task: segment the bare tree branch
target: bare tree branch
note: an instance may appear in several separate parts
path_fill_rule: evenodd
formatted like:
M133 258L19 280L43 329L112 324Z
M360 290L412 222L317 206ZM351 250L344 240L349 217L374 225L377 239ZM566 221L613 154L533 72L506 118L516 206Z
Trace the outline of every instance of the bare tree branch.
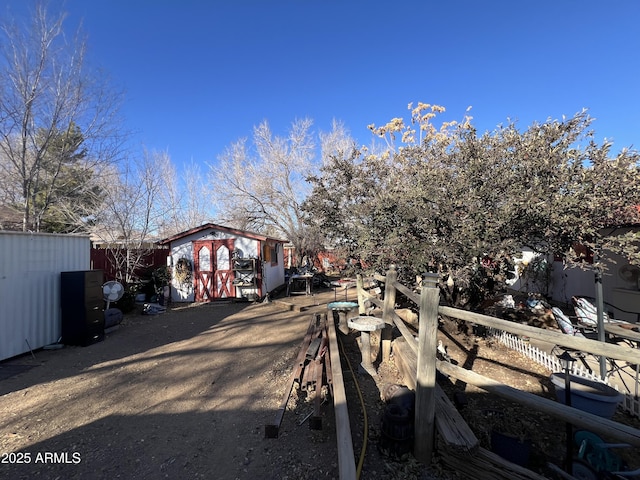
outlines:
M37 3L29 25L24 26L7 19L0 27L0 152L2 168L14 185L20 185L20 198L12 193L14 206L19 205L23 213L23 229L40 230L44 216L48 214L53 202L59 200L66 188L62 183L64 169L72 168L68 163L70 156L81 150L83 154L82 160L73 165L77 175L91 174L118 159L123 138L117 113L121 97L109 88L103 76L95 75L86 68L85 59L86 44L79 31L69 43L63 31L65 13L49 14L45 2ZM52 149L55 141L80 131L80 143L66 145L76 150ZM7 186L6 190L16 192L15 188Z

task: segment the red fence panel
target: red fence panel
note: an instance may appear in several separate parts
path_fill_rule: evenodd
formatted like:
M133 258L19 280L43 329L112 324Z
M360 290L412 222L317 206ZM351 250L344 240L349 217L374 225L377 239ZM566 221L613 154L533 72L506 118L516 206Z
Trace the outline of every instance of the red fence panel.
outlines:
M149 272L166 265L169 252L169 248L159 248L148 251L143 257L143 266L136 269L133 273L135 276L142 277L146 276ZM117 269L109 257L107 249L99 248L91 248L90 257L92 269L100 269L104 271L104 277L105 281L118 279L116 275Z

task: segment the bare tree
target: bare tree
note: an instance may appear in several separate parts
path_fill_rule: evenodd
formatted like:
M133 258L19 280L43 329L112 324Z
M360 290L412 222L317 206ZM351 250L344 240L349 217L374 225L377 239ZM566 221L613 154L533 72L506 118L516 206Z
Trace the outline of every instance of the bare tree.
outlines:
M286 138L274 136L266 121L254 128L252 145L245 138L231 145L219 159L219 164L211 166L212 200L217 206L222 221L239 228L252 230L287 239L293 244L300 257L315 254L322 245L322 237L312 223L306 221L302 203L311 190L307 180L318 167L318 152L311 129L313 123L309 118L293 122ZM353 143L342 125L335 121L331 133L320 135L320 154L324 155L346 148Z
M108 257L116 268L118 280L128 284L136 280L136 271L145 266L145 258L151 250L153 241L157 239L157 234L166 214L158 200L165 186L162 171L157 168L157 153L145 151L140 159L126 162L121 173L112 168L109 176L105 176L105 181L101 209L96 216L97 227L93 233L106 246Z
M38 231L43 227L42 221L54 204L65 203L63 199L76 198L65 205L67 209L79 204L78 195L84 184L76 179L91 176L117 157L122 139L118 129L120 125L116 117L121 95L113 93L107 86L103 76L93 75L85 66L86 43L79 33L71 39L67 39L63 27L65 13L50 14L44 3L37 3L29 24L25 26L7 19L0 27L0 148L2 175L8 180L4 190L13 194L12 207L19 207L23 216L22 229ZM76 220L80 221L81 215L76 215Z
M182 171L178 172L167 153L156 154L157 167L160 171L164 182L164 187L161 191L158 200L159 208L165 212L160 228L161 235L168 236L188 229L206 222L210 215L209 193L205 178L198 165L192 163L186 166Z

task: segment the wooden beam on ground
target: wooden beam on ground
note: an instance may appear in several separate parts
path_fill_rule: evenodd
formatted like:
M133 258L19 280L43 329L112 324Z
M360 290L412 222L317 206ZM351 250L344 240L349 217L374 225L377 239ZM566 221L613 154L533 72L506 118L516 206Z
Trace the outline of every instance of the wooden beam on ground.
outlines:
M472 452L477 450L479 446L479 440L466 422L438 384L436 383L435 389L436 405L435 425L438 432L445 443L453 450L459 452ZM406 341L402 338L398 338L393 343L394 356L398 368L403 375L405 384L414 391L416 387L417 357L415 352L409 348Z
M314 316L310 322L309 328L306 335L302 342L301 349L296 360L296 366L294 370L294 381L301 385L302 382L302 378L306 361L306 356L301 353L304 351L306 355L306 352L312 340L320 334L316 324L317 320Z
M308 362L305 367L300 387L302 391L309 391L313 390L312 385L315 380L315 362Z
M334 396L333 395L336 426L339 475L340 480L356 480L356 468L347 402L345 390L339 350L334 320L328 322L329 346L329 351L331 367Z
M456 452L448 450L445 445L439 451L443 464L454 470L466 478L472 478L475 480L544 480L547 478L528 469L508 461L496 454L488 450L481 447L472 455L464 457L462 461ZM567 477L574 479L574 477Z
M458 455L462 452L475 452L479 447L479 440L441 387L437 383L435 387L436 405L436 428L443 440L448 446L450 450L455 451Z
M322 340L320 337L316 337L318 338L313 339L309 345L307 349L306 354L305 356L306 360L313 360L316 356L320 347Z
M265 425L265 438L277 438L279 430L293 386L296 381L300 381L301 367L304 363L306 351L316 330L316 318L312 318L309 324L308 330L302 342L296 361L295 366L293 370L286 390L279 408L276 413L275 418L273 423Z
M330 356L328 348L328 343L327 344L327 350L323 356L325 374L329 391L329 395L333 398L334 394L333 389L333 382L331 364ZM328 328L325 324L324 336L326 337L329 343L328 332ZM331 315L330 321L333 321L333 316Z
M324 363L320 358L313 361L316 365L316 383L315 381L316 386L314 394L314 412L312 417L310 418L309 423L310 428L314 430L322 430L322 419L320 412L322 401L322 384Z

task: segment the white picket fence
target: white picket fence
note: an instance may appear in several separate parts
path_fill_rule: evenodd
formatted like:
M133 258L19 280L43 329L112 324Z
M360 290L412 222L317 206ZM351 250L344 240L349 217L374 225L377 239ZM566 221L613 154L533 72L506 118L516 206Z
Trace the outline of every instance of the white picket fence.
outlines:
M560 372L564 370L558 358L545 352L516 336L512 334L496 329L490 329L488 334L504 345L520 353L546 368L551 372ZM619 406L623 410L632 415L640 418L640 399L628 392L621 392L623 396L623 400ZM575 362L572 367L572 374L593 380L602 382L619 391L617 385L614 385L607 379L603 381L600 377L594 374L582 364Z

